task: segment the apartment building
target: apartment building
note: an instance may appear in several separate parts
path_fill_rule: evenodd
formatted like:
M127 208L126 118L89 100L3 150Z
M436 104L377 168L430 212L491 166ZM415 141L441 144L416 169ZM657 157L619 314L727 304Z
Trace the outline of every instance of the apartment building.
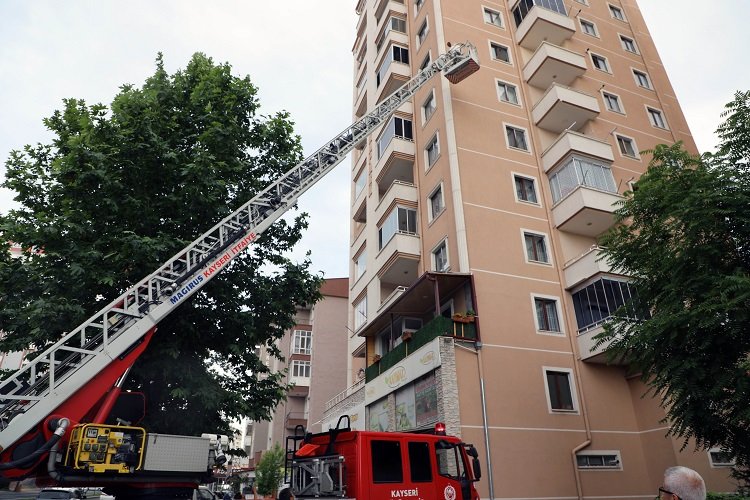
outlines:
M639 151L681 140L693 151L697 150L636 0L358 0L356 10L359 15L354 45L353 112L357 119L445 51L448 43L471 42L479 51L481 70L456 86L436 76L355 152L352 163L351 280L349 294L349 389L328 403L325 423L332 426L340 415L349 415L357 429L422 430L445 421L448 431L479 447L486 473L479 486L483 498L653 498L666 467L680 464L699 470L712 491L731 491L727 457L719 451L681 450L681 442L665 437L667 429L658 401L643 396L647 388L621 364L607 362L606 345L593 350L593 339L609 315L633 294L627 277L613 272L598 256L597 237L612 225L614 205L647 168L649 157ZM359 362L366 364L364 385L352 377Z
M346 371L347 343L348 278L325 279L321 287L322 299L313 305L307 304L297 305L294 325L277 343L277 347L286 361L281 361L262 349L260 355L273 371L280 371L288 367L287 383L295 384L285 399L276 407L271 421L248 423L245 430L245 449L251 458L250 466L254 467L264 451L278 443L283 448L286 444L286 436L293 435L298 425L312 432L322 431L321 422L326 402L345 389L348 378Z

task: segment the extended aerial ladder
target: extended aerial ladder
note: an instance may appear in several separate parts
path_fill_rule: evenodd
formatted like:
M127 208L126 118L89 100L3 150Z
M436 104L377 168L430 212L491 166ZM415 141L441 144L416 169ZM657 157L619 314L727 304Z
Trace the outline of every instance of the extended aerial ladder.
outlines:
M455 45L382 102L371 112L345 129L312 155L291 169L234 212L175 255L157 270L130 288L0 384L0 473L9 478L25 476L43 457L32 456L49 437L53 430L49 421L54 416L68 418L76 424L99 403L102 397L129 368L145 347L159 322L213 278L288 210L298 198L337 165L419 90L432 76L441 72L454 84L480 69L474 45L468 43ZM31 439L35 430L46 437Z

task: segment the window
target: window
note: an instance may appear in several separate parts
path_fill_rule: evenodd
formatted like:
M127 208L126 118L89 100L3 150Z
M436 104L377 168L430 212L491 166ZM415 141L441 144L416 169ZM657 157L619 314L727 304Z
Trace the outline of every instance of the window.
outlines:
M425 42L426 37L429 32L429 27L427 21L427 20L426 18L417 33L417 41L418 45L420 45Z
M415 12L419 12L424 2L424 0L414 0Z
M380 158L394 137L406 140L413 140L412 120L407 119L396 116L392 118L383 130L378 139L378 144L377 148L378 158Z
M438 272L444 272L449 270L448 254L447 249L447 243L444 239L432 252L433 264L434 270Z
M443 212L444 208L445 208L442 190L442 185L438 185L438 187L428 196L429 202L429 211L430 209L429 218L430 221L434 219Z
M419 70L421 71L425 69L430 65L431 61L431 57L429 53L425 56L425 57L420 65Z
M535 182L533 179L515 175L514 178L517 200L532 203L538 203L535 187Z
M577 467L580 469L621 469L620 451L601 451L589 450L591 451L580 452L576 454Z
M402 33L406 33L406 19L399 17L391 16L383 28L381 33L378 37L376 41L376 48L378 52L380 51L384 42L388 40L387 37L390 31L394 31Z
M464 462L458 446L451 445L444 447L436 448L436 456L438 467L438 474L452 479L459 480L464 476Z
M366 169L363 168L359 175L355 178L355 191L354 198L356 199L359 195L364 189L366 184L367 175L366 173Z
M547 253L545 237L544 235L532 233L524 233L524 238L527 260L530 262L545 263L549 263L549 258Z
M400 441L394 441L372 440L371 447L372 478L374 483L399 483L403 482L402 462L400 445Z
M709 451L709 457L710 463L712 467L732 467L736 465L736 460L728 453L720 448L711 448Z
M293 333L293 345L292 354L300 354L311 355L311 348L312 332L305 330L295 330Z
M607 60L605 57L597 55L592 53L591 55L593 66L598 70L606 72L610 72Z
M382 249L391 239L397 233L402 234L417 235L416 220L416 209L398 206L389 214L378 231L379 237L379 249Z
M367 319L367 297L365 296L358 302L354 306L354 329L355 331L362 327L366 323Z
M423 118L423 122L427 122L435 111L436 109L436 103L434 91L432 91L422 106Z
M623 21L625 21L625 18L623 13L621 9L618 7L609 4L609 8L611 16L616 19Z
M364 249L355 257L354 264L354 281L357 281L366 271L366 266L367 256L366 249Z
M425 442L409 442L408 444L409 460L412 482L428 482L432 481L430 452L429 443Z
M557 300L553 299L535 297L534 301L538 331L561 333L561 329L557 309Z
M598 34L594 23L586 20L580 19L580 23L582 32L591 36L598 37Z
M491 55L493 59L502 61L510 64L510 53L508 47L502 45L494 42L490 42L490 47Z
M553 411L562 411L567 412L576 411L573 394L571 379L571 372L566 369L555 370L551 369L545 369L546 387L549 400L549 408Z
M494 25L494 26L502 28L502 18L500 12L494 10L486 7L484 7L483 10L484 19L485 23Z
M549 176L549 180L554 204L575 190L580 186L584 186L612 193L617 192L611 168L607 165L599 163L587 158L573 156L571 159Z
M649 78L647 74L643 72L637 70L633 70L633 74L635 79L638 86L648 89L652 89L651 83Z
M438 136L436 135L430 142L425 149L427 158L427 164L429 168L436 162L438 158L440 153L439 149Z
M634 143L633 139L620 135L616 135L616 137L619 149L622 155L631 157L638 158L637 152Z
M299 378L310 378L311 374L311 365L310 361L293 360L292 363L292 377Z
M583 333L597 327L608 320L622 306L628 306L628 315L634 319L645 318L648 314L637 310L635 303L637 297L634 289L628 282L604 278L595 281L572 295L577 324L578 332Z
M574 0L577 2L584 5L588 5L588 0Z
M506 125L506 135L508 143L508 147L528 151L528 148L526 140L526 134L525 130L518 128L512 126Z
M517 5L513 10L514 20L517 28L521 24L532 8L536 6L559 13L565 16L567 16L563 0L520 0Z
M409 52L408 48L397 45L392 45L390 53L386 55L376 75L376 84L378 88L380 86L392 62L397 62L405 64L409 64Z
M619 113L623 113L622 108L620 104L619 96L606 92L602 93L605 105L608 110L613 111Z
M663 116L662 112L658 110L653 108L647 107L647 111L650 121L652 125L658 128L667 129L666 123Z
M517 88L516 86L502 81L497 81L498 91L498 96L500 101L506 102L514 104L519 104Z
M623 49L630 52L638 54L637 49L634 40L631 39L620 34L620 38Z

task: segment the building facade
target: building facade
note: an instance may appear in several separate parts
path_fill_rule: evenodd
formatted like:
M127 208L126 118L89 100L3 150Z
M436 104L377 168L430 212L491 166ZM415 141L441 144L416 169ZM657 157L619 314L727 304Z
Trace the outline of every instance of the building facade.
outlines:
M341 361L347 358L347 324L348 278L325 279L321 287L322 299L312 306L308 305L297 306L294 328L286 332L283 338L277 342L277 347L286 361L281 361L262 349L260 354L272 371L288 370L286 382L294 385L284 401L276 407L271 422L249 422L246 427L245 449L251 459L250 466L254 467L264 451L278 443L282 448L286 446L286 436L293 435L298 425L312 432L320 432L325 403L345 389L347 380L346 364Z
M608 316L632 295L627 277L614 273L598 256L597 237L612 225L614 205L646 169L650 157L639 152L659 144L683 141L690 150L697 151L689 129L635 0L359 0L354 47L354 118L360 117L445 51L448 44L468 41L478 48L481 70L456 86L436 76L354 153L352 164L351 280L349 294L349 390L328 403L325 423L331 426L342 413L353 417L353 427L382 430L419 430L443 420L449 431L478 446L486 472L479 486L483 498L652 498L666 467L679 464L699 470L712 491L732 491L725 457L718 453L680 451L682 443L667 437L659 402L643 396L647 388L623 366L606 362L606 346L595 349L592 339ZM358 364L366 364L366 383L357 385L353 375Z

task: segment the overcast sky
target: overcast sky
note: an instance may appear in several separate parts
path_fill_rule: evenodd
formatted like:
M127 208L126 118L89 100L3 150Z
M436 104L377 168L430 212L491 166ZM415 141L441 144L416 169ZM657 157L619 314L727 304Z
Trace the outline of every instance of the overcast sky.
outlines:
M153 73L156 54L162 51L168 72L183 68L193 53L201 50L218 62L230 62L235 75L248 75L259 88L263 114L288 109L308 155L347 126L351 120L352 54L356 20L355 0L210 0L132 0L116 2L111 0L0 0L0 163L4 164L10 150L50 139L41 122L70 97L109 104L122 83L140 84ZM745 52L750 45L750 30L745 26L750 15L749 0L721 0L709 3L697 0L638 0L700 151L711 150L716 144L714 133L724 104L732 99L735 90L750 90L750 65ZM348 276L349 164L348 160L303 197L299 206L311 214L310 227L297 255L312 250L313 270L324 271L327 278ZM13 193L0 189L0 213L13 208Z

